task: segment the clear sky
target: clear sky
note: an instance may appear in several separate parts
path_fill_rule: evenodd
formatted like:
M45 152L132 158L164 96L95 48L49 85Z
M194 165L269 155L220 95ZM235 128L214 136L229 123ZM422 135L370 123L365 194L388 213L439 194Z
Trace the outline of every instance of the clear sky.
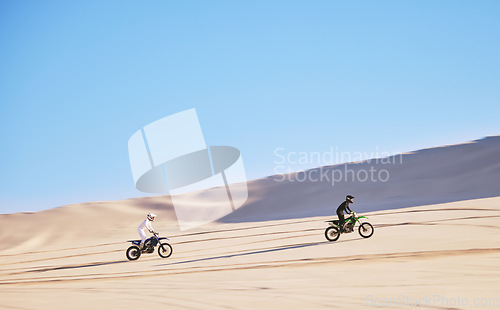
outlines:
M141 127L165 116L196 107L207 145L233 145L241 150L249 179L275 174L275 148L282 148L287 152L326 152L332 147L351 152L399 152L466 141L500 133L500 1L291 1L101 1L0 1L0 213L44 209L72 203L100 200L113 200L146 195L135 189L130 170L127 146L128 138ZM324 163L307 163L292 167L299 170Z

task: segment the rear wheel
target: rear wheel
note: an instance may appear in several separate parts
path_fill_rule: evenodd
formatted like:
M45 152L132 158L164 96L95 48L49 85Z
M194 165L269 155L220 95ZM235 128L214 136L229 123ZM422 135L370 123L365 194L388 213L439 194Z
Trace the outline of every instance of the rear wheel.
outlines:
M158 247L158 252L159 256L163 258L167 258L170 257L173 251L173 250L170 244L166 243L160 243L160 244Z
M339 239L340 235L340 233L339 228L332 226L330 227L328 227L325 231L325 236L327 240L331 241L335 241Z
M359 226L359 233L362 237L367 238L371 237L373 235L374 231L374 230L373 226L369 223L366 222Z
M136 260L140 257L141 253L139 247L134 245L134 246L129 247L126 251L126 255L128 259L132 261L132 260Z

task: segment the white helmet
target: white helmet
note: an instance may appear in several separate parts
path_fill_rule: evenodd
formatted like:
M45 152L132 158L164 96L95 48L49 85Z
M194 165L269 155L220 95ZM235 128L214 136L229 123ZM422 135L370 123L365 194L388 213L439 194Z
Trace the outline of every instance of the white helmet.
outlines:
M155 220L156 215L152 213L148 213L147 218L148 220L153 221Z

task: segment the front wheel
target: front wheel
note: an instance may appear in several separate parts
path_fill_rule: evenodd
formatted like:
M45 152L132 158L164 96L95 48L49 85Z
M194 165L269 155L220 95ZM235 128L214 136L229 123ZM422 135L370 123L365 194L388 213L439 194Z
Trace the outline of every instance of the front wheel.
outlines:
M126 251L126 255L128 259L132 261L132 260L136 260L140 257L141 253L141 252L138 246L130 246Z
M340 232L338 228L333 226L332 227L328 227L325 231L325 236L328 241L334 241L338 240L340 236Z
M359 226L359 234L364 238L368 238L372 236L374 232L374 230L373 226L369 223L366 222Z
M170 257L173 251L173 250L170 244L166 243L160 243L159 247L158 248L158 252L159 256L163 258L167 258Z

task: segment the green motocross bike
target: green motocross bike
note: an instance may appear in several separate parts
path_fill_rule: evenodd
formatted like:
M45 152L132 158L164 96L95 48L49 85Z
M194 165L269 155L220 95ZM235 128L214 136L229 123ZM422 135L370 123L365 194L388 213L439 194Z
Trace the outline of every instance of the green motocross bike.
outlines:
M325 231L325 235L326 239L330 241L334 241L338 240L341 234L344 233L349 233L353 232L357 223L359 223L359 228L358 230L360 235L364 238L368 238L372 236L374 232L374 228L369 222L363 222L359 219L368 219L364 216L359 216L354 212L352 212L351 216L345 219L344 231L342 232L340 228L339 220L334 220L324 221L330 223L329 226Z

